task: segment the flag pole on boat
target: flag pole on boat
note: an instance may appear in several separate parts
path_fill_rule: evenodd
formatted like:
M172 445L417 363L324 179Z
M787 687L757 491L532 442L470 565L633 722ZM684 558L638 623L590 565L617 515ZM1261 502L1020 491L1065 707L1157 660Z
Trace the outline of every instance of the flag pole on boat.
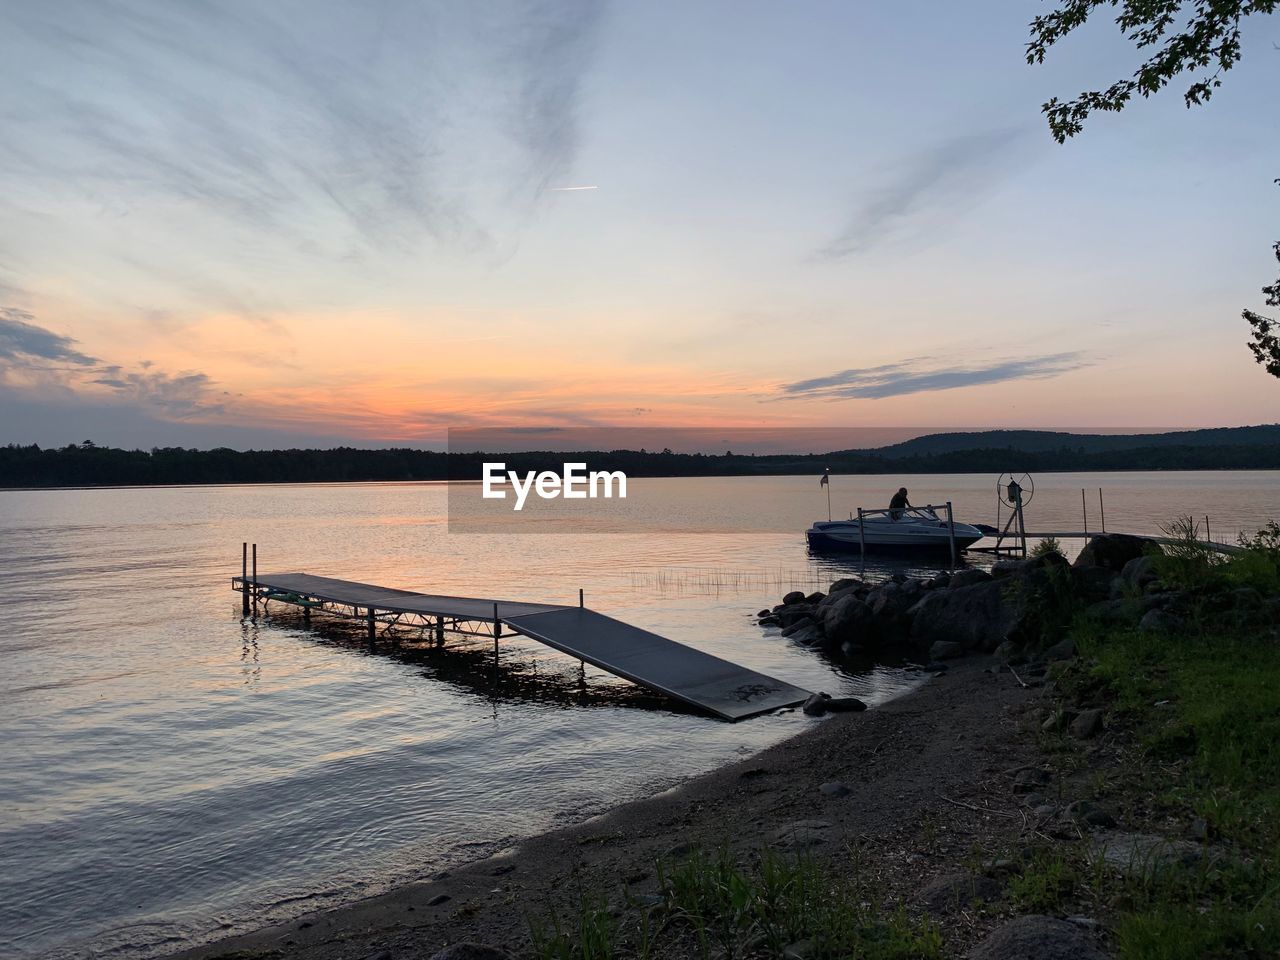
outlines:
M826 468L820 480L820 486L825 486L826 488L828 504L828 522L832 520L829 477L829 468Z

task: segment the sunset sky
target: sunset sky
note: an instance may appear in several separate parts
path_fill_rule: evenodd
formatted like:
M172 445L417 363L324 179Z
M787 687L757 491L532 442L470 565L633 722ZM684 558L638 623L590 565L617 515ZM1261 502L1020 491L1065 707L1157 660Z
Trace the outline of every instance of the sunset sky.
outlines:
M1280 19L1251 22L1242 61L1207 107L1186 111L1179 87L1088 124L1083 135L1061 147L1048 136L1039 104L1130 75L1138 59L1110 22L1102 19L1035 68L1023 62L1028 20L1046 5L1028 0L963 3L548 3L14 2L0 5L0 441L244 447L335 443L440 445L448 428L513 425L1194 427L1280 421L1280 385L1249 357L1241 308L1261 308L1280 228L1275 97L1280 75Z

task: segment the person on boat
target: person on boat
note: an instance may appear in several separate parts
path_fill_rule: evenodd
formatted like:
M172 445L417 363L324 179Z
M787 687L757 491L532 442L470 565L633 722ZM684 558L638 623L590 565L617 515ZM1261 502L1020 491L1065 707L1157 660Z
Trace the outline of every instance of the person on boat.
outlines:
M909 508L911 506L908 500L908 489L902 486L891 499L890 504L890 515L892 520L897 521L902 516L904 509Z

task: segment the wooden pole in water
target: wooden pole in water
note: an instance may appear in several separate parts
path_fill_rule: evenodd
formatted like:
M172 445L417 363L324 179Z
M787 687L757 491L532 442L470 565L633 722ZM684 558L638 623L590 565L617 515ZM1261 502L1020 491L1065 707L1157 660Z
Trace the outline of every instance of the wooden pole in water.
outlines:
M1087 541L1088 536L1087 513L1087 506L1084 487L1081 489L1082 499L1083 530Z
M1105 510L1103 498L1103 490L1101 486L1098 488L1099 498L1101 530L1105 535Z
M864 518L864 510L860 506L858 509L859 533L860 554L861 566L860 578L865 580L865 554L866 550L865 543Z
M444 642L444 619L442 614L436 618L435 633L435 638L438 646L442 646Z
M498 614L498 605L495 601L493 605L494 639L494 663L495 669L498 665L499 659L499 639L501 626Z
M257 556L257 543L252 544L252 565L253 609L255 616L257 611L258 593Z
M1206 542L1211 542L1209 516L1205 515L1206 536L1205 537Z
M248 576L248 542L242 542L242 572L241 579L242 601L242 616L247 617L250 613L250 600Z
M584 609L584 592L583 588L579 588L579 607Z
M957 552L955 538L953 514L951 501L947 501L949 538L951 565L951 572L954 574L957 558Z

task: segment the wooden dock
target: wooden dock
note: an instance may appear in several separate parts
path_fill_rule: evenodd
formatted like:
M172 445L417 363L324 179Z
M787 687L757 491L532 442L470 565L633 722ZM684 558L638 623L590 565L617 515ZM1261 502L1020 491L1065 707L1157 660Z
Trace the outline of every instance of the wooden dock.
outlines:
M371 641L399 627L418 629L442 645L446 632L493 638L496 657L503 632L525 636L613 674L731 722L800 703L810 696L808 691L581 606L573 606L428 594L301 573L257 575L255 548L254 573L233 578L232 587L243 594L245 615L259 604L282 603L300 608L308 622L313 611L364 622Z

